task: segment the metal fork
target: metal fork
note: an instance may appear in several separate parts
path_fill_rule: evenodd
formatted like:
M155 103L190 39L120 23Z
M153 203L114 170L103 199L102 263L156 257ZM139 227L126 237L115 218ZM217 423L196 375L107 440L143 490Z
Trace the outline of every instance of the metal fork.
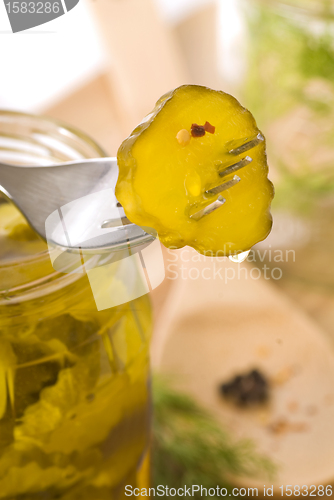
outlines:
M24 216L32 228L49 244L59 246L65 249L100 250L110 250L126 248L129 244L135 246L151 242L155 238L128 220L122 207L118 202L115 196L115 188L118 175L117 158L99 158L69 162L48 166L19 166L0 163L0 190L14 203Z
M225 178L231 175L250 164L252 162L252 158L248 155L236 162L231 164L232 159L233 156L238 156L252 149L265 140L261 133L258 133L257 135L251 138L247 138L237 141L233 141L229 146L227 151L231 158L231 160L226 163L216 162L218 176L221 178ZM210 200L214 195L219 195L217 199L207 205L202 209L194 212L189 215L193 220L199 220L221 207L227 200L219 194L238 184L241 180L238 175L233 175L232 178L208 190L203 193L203 200Z
M146 244L153 240L154 236L128 220L114 193L118 175L117 158L100 158L98 159L81 160L50 166L19 166L0 163L0 190L17 206L33 229L50 244L56 245L66 249L99 250L119 249ZM203 196L209 200L218 194L218 198L200 210L189 216L197 221L222 206L225 200L220 193L235 186L241 179L233 173L247 166L252 161L252 157L246 156L233 163L232 158L252 149L265 139L259 132L255 137L233 142L228 150L232 162L217 166L219 176L223 179L233 174L233 178L206 191Z

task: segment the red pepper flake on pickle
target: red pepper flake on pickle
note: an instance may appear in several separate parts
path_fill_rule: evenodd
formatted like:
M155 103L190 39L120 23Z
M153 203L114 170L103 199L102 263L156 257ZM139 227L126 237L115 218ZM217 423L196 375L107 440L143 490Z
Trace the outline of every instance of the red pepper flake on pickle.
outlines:
M204 128L206 132L213 134L215 133L215 126L211 125L207 120L204 125Z
M198 125L195 123L194 122L191 126L191 133L192 137L196 138L197 137L202 137L204 136L206 131L204 126Z
M207 120L204 125L204 126L199 125L195 123L194 122L191 126L191 133L192 137L196 138L197 137L203 137L207 131L210 135L215 133L215 126L211 125Z

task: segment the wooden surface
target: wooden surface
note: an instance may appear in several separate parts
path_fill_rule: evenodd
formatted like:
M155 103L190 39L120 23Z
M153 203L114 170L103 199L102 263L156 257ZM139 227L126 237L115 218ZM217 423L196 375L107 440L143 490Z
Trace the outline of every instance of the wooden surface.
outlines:
M172 32L159 15L154 0L124 0L120 1L100 0L93 3L92 7L105 47L109 62L108 78L117 98L117 104L121 112L123 122L129 127L129 133L152 108L161 95L182 84L189 83L189 79L182 53Z
M330 484L334 477L334 352L325 335L315 323L273 285L261 279L257 280L249 277L250 265L224 261L219 264L223 277L227 268L240 265L243 270L238 278L225 282L219 279L180 279L173 282L159 317L152 349L153 361L158 369L173 376L179 387L193 394L205 407L210 409L224 426L229 428L235 437L253 439L260 451L272 459L277 465L277 476L272 482L277 489L280 484ZM218 393L219 385L237 374L246 372L253 368L258 368L268 377L271 387L271 403L257 409L241 410L225 402ZM265 477L258 480L245 480L244 484L260 486L266 481ZM214 264L208 260L195 265L198 269L213 268ZM189 271L194 264L190 262L181 263ZM189 256L197 257L193 250ZM206 270L205 277L211 273Z
M114 156L121 142L126 136L126 131L120 123L114 96L111 91L107 75L102 73L100 76L86 83L80 88L52 107L45 110L45 114L53 118L58 119L83 131L100 144L106 151L108 155Z

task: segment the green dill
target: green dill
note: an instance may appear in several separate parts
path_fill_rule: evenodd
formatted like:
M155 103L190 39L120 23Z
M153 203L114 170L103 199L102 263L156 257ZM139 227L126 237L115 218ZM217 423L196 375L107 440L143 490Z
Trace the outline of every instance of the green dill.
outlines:
M313 172L306 166L295 172L291 171L287 166L279 163L280 180L276 185L273 207L276 208L292 210L293 212L308 215L313 212L320 202L324 202L332 198L334 190L334 173L332 168L327 168L326 170L318 172Z
M260 127L268 137L269 162L279 171L280 179L275 186L276 195L272 206L282 207L308 215L323 198L334 194L334 181L332 161L334 157L334 110L334 19L330 16L294 15L291 10L284 10L278 2L243 2L247 24L249 40L247 51L248 70L243 89L246 106L254 112ZM282 149L279 126L290 130L289 155L282 153ZM319 13L328 12L331 8L331 2L322 0L316 3ZM269 133L276 126L275 135Z
M1 292L0 293L0 298L1 298L8 301L10 300L9 291L9 289L7 289Z
M176 391L164 380L160 378L155 378L153 388L154 417L153 434L153 484L167 485L177 488L186 485L198 484L206 488L226 487L230 492L231 484L231 477L246 477L261 475L268 478L273 476L275 469L274 465L268 459L258 455L253 444L249 441L234 442L227 432L222 429L220 425L189 396Z

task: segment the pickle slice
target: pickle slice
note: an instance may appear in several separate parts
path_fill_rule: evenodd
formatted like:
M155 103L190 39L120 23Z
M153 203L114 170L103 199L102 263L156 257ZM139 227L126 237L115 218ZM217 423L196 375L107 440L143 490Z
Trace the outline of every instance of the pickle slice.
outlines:
M193 85L184 85L161 97L153 110L120 146L118 153L119 176L116 188L116 195L128 218L134 223L159 236L162 243L168 248L178 248L188 245L207 255L232 255L249 249L256 243L266 238L272 227L270 204L274 193L272 183L267 179L268 169L264 139L252 115L231 95L205 87ZM215 188L224 184L221 193Z

